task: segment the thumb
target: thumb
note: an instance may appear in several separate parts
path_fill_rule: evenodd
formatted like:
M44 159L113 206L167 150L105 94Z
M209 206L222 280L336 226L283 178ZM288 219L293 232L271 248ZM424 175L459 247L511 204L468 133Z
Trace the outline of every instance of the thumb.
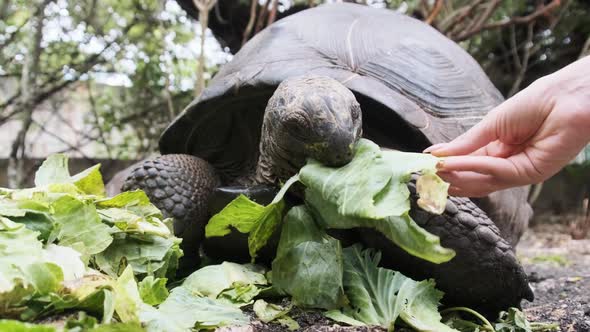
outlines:
M484 119L466 132L456 138L452 141L447 143L437 144L428 148L423 152L428 152L436 156L443 156L466 155L471 153L496 140L497 138L495 124L495 113L490 112Z

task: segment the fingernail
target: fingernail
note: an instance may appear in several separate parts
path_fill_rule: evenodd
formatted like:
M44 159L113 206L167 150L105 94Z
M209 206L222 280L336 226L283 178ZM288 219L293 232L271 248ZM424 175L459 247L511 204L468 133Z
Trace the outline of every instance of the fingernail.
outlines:
M435 144L429 147L422 152L426 153L431 153L437 150L438 150L443 147L447 143L437 143L439 144Z
M427 148L424 151L423 149L423 153L429 153L437 149L436 145L432 145L434 146L431 146Z
M437 171L441 171L444 170L444 161L445 160L441 159L437 162L436 167Z

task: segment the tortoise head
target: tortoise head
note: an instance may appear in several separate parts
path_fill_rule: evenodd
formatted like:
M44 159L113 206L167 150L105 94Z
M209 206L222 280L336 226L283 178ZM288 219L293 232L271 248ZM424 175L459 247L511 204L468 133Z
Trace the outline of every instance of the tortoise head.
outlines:
M361 136L362 127L361 112L360 106L352 92L337 81L329 77L317 76L301 76L282 81L268 102L264 118L261 145L261 155L267 153L273 168L278 170L277 175L290 176L297 172L305 163L307 158L312 158L326 165L335 167L344 165L353 159L353 146Z

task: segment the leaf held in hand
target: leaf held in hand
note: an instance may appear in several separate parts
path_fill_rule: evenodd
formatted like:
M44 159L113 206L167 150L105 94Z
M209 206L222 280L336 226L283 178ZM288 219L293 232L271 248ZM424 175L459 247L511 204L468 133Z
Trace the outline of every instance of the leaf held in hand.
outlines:
M440 238L428 232L413 221L407 212L401 216L392 216L379 220L350 217L345 217L339 214L336 207L329 202L324 202L314 191L306 190L306 203L315 214L317 216L316 220L325 228L344 229L356 228L361 227L372 228L380 232L393 243L411 254L415 256L434 263L441 263L451 260L455 255L454 250L442 247L440 244Z
M419 197L417 204L426 211L435 214L442 214L445 210L447 198L447 192L450 185L444 181L434 173L426 173L419 177L416 183L416 187Z
M325 228L346 229L360 227L372 228L382 233L391 241L413 255L434 263L440 263L448 261L454 257L455 251L440 246L440 239L415 223L410 216L410 193L407 186L413 172L423 172L426 177L421 184L423 201L428 202L430 210L443 208L446 204L446 183L435 181L438 177L433 174L438 159L432 155L391 151L381 151L377 145L362 138L356 146L353 160L348 164L340 168L330 168L312 161L302 168L300 175L301 182L306 186L305 197L306 203L314 213L318 222Z

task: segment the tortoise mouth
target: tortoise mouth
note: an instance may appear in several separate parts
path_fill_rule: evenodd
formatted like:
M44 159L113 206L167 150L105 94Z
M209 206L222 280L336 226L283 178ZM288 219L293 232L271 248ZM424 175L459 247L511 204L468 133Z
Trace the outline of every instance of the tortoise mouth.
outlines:
M351 134L344 137L337 137L332 139L327 142L319 143L308 145L306 149L310 157L329 167L340 167L349 163L353 158L354 147L359 138Z
M321 158L316 158L323 164L330 167L341 167L349 163L353 158L353 153L352 148L341 152L333 154L328 155L324 154Z

